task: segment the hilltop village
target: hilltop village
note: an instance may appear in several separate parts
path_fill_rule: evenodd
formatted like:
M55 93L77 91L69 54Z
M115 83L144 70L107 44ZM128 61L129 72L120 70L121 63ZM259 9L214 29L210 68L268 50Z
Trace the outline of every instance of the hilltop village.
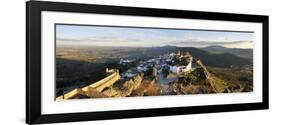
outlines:
M165 72L172 72L178 74L190 71L191 70L192 70L193 57L187 52L188 53L181 53L179 50L176 55L176 53L174 53L166 54L162 55L157 58L150 59L146 61L139 61L139 62L135 67L131 68L122 74L121 73L122 78L131 78L142 72L147 72L150 70L154 71L152 75L155 76L161 75ZM134 59L120 59L119 65L120 64L126 66L130 66L130 65L138 60Z
M243 86L236 85L234 86L216 77L208 71L201 61L195 58L188 52L183 52L179 51L177 52L161 55L158 57L146 60L130 59L120 59L119 64L127 69L127 70L120 73L119 69L115 68L111 69L106 68L107 76L100 80L82 88L77 88L60 96L55 99L57 100L73 99L88 98L94 98L117 97L142 96L172 95L189 94L219 93L226 92L238 92L243 90Z

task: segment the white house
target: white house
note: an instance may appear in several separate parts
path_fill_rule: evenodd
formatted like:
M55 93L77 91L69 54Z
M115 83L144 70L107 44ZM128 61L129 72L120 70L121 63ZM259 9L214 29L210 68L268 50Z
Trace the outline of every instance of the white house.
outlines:
M168 67L171 69L169 70L175 73L178 73L187 72L191 70L192 68L192 60L193 60L191 56L189 64L185 66L172 66Z

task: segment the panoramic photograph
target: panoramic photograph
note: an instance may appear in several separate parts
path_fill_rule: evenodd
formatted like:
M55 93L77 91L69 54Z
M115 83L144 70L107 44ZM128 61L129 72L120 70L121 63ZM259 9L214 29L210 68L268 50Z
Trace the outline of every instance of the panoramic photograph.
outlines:
M133 27L85 25L55 24L55 31L56 53L55 60L55 101L75 99L87 99L125 97L156 96L169 96L203 94L232 93L238 93L253 92L253 47L254 33L247 31L222 31L208 30L180 29Z

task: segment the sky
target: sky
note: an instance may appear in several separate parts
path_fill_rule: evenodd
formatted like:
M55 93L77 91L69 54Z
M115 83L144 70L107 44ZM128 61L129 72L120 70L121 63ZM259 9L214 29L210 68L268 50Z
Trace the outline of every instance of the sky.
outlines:
M97 26L92 26L70 25L56 25L56 41L58 45L75 45L98 46L111 46L134 47L151 47L168 46L166 45L183 47L187 46L192 47L202 47L218 45L230 48L252 48L253 46L254 33L248 32L232 32L197 30L193 30L183 29L179 30L175 29L167 29L147 28L119 27Z

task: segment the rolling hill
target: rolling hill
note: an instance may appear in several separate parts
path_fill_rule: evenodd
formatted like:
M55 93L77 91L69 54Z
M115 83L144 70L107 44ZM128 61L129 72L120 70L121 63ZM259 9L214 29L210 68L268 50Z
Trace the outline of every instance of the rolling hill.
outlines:
M224 53L228 53L238 56L245 58L251 59L252 61L253 57L253 49L246 49L232 48L228 48L221 46L208 46L210 47L201 48L204 50L211 53L215 53L217 54Z
M242 57L232 53L223 52L221 51L216 53L212 53L204 50L204 47L203 49L191 47L181 47L169 46L165 46L163 47L159 47L145 48L145 50L140 48L141 49L135 49L134 52L129 53L133 55L132 57L140 57L145 56L149 58L152 57L156 57L163 54L167 53L176 52L179 50L183 52L189 52L193 55L192 56L203 61L206 65L210 66L217 67L229 68L231 65L240 66L252 64L252 63L251 59Z

